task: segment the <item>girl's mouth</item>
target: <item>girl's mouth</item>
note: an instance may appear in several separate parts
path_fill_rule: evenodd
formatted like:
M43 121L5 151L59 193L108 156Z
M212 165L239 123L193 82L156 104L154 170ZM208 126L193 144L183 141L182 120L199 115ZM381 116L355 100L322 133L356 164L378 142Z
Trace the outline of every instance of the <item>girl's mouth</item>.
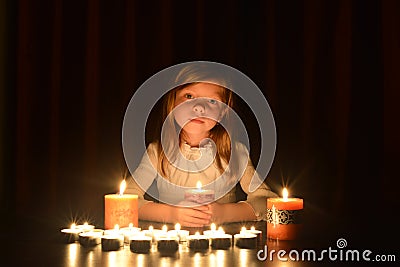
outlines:
M197 118L193 119L192 119L189 121L195 123L200 124L204 123L204 121L200 119Z

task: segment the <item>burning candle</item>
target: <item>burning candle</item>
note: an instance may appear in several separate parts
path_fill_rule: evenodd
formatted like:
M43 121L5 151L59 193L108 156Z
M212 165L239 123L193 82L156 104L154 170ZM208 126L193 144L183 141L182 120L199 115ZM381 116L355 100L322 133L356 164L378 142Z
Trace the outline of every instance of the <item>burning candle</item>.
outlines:
M80 233L79 236L79 242L82 246L87 247L95 246L101 243L101 238L103 234L103 230L101 229L94 229L89 231Z
M211 230L211 232L207 232L210 239L210 244L213 249L227 249L231 247L232 245L232 235L228 234L226 234L222 227L219 227L219 229L215 231Z
M217 228L215 224L216 223L212 223L210 226L210 230L207 230L203 231L203 234L207 236L209 236L217 234ZM221 227L218 231L222 232L223 231Z
M251 233L244 227L243 226L239 234L235 234L234 236L235 244L237 247L251 249L256 248L257 244L257 235Z
M70 227L71 228L66 228L61 230L63 241L66 243L72 243L78 241L79 237L79 235L82 231L82 229L78 228L77 228L75 223L72 223Z
M117 223L114 228L114 229L105 230L103 235L101 239L102 250L105 251L114 251L118 250L123 246L124 242L124 236L120 230L119 226Z
M263 241L263 237L262 233L264 233L260 230L255 229L255 226L251 226L250 230L245 230L248 232L252 234L255 234L257 237L257 246L263 245L262 239Z
M154 229L153 225L149 226L148 230L142 230L142 233L144 233L146 237L147 236L151 237L153 242L156 242L156 236L161 236L163 234L163 230L158 229Z
M138 196L131 194L124 194L126 187L126 182L127 181L123 180L120 186L120 190L119 194L111 194L105 195L105 229L111 229L115 224L119 224L122 227L127 227L131 223L137 227L138 225Z
M288 192L286 188L284 188L282 194L283 198L267 198L267 238L282 240L292 240L296 239L301 227L301 214L303 210L303 199L299 198L288 198Z
M142 233L142 234L130 236L129 240L130 244L130 249L132 252L139 253L148 253L151 248L151 246L152 238L148 236L144 235L144 233Z
M179 242L183 242L187 241L187 237L189 236L189 231L187 230L183 230L182 231L181 226L178 222L175 226L175 229L173 230L168 231L169 236L170 235L174 235L178 237L179 238Z
M131 236L138 235L140 233L141 229L133 226L133 223L130 223L128 227L124 227L120 229L121 232L124 236L124 240L126 244L129 244L129 239Z
M161 252L174 252L178 250L179 246L179 240L178 236L174 235L168 235L166 225L164 225L162 230L162 234L157 236L156 237L157 245L157 249Z
M209 237L205 235L200 235L199 232L197 232L193 235L189 235L187 239L188 241L188 246L190 249L197 250L204 250L208 249L210 244Z
M95 227L94 225L90 225L88 224L90 223L86 222L82 225L76 225L76 228L79 229L83 232L85 232L93 230Z
M186 191L185 194L185 200L188 201L201 204L206 204L211 202L214 201L215 197L214 190L208 189L202 189L202 185L201 181L198 181L195 189L191 189Z

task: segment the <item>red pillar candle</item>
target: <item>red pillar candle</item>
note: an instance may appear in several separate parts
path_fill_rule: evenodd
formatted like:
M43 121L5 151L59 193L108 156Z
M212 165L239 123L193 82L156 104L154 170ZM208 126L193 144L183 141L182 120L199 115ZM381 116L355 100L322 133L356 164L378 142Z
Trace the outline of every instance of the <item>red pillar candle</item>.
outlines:
M301 221L301 214L303 210L303 199L299 198L288 198L288 193L286 188L283 189L283 198L267 198L267 238L282 240L293 240L297 237L300 230L302 226Z
M113 229L117 223L121 227L128 227L132 223L136 228L138 225L138 196L131 194L123 194L126 187L126 183L124 179L120 187L120 194L109 194L104 196L105 202L105 229Z

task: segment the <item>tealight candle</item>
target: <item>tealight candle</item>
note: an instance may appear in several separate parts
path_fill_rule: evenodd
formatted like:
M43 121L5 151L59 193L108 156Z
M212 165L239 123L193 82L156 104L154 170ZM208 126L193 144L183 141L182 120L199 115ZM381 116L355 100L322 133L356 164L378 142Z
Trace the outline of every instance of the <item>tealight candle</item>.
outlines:
M179 240L177 236L159 236L161 237L157 237L157 247L158 251L163 252L174 252L178 250L179 246Z
M127 244L129 244L129 240L130 236L136 235L140 233L141 229L133 226L133 223L131 223L130 222L129 227L124 227L120 229L121 233L124 235L124 242Z
M182 231L181 226L178 222L175 226L175 230L172 230L168 231L169 236L170 235L174 235L178 237L179 238L179 242L183 242L187 241L187 237L189 236L189 231L187 230L183 230Z
M204 250L208 249L210 245L209 236L204 235L200 235L199 232L196 232L195 235L189 235L187 239L188 241L188 247L195 250Z
M212 232L208 232L208 235L210 239L211 247L215 249L227 249L231 247L232 245L232 235L228 234L226 234L222 228L221 226L217 231Z
M190 189L186 191L185 192L185 200L188 201L201 204L206 204L211 202L215 200L215 195L214 190L208 189L202 189L202 182L198 181L195 189Z
M245 230L249 233L254 234L257 236L257 246L263 245L262 242L263 237L262 233L264 233L260 230L255 229L255 227L253 226L251 226L250 230Z
M203 231L203 234L209 236L214 235L218 233L224 233L223 229L220 226L218 230L217 229L215 223L212 223L210 226L210 230L207 230Z
M124 244L124 236L120 234L106 234L101 237L101 242L102 250L105 251L115 251L120 249Z
M127 227L131 223L137 227L138 225L138 196L131 194L124 194L126 187L126 183L124 179L120 186L120 194L109 194L104 196L105 202L105 229L111 229L115 224L119 224L122 227Z
M94 225L90 225L88 224L90 223L86 222L82 225L76 225L76 228L80 229L83 232L85 232L93 230L95 227Z
M147 236L151 237L153 242L157 241L156 240L156 236L160 236L164 234L165 236L165 231L158 229L154 229L154 227L153 226L149 226L148 230L142 230L142 233L144 233L146 237Z
M130 236L129 240L130 248L131 251L137 253L147 253L150 251L151 247L152 238L143 234L138 235Z
M288 192L286 188L284 188L282 193L283 197L281 198L267 198L267 238L282 240L291 240L296 239L301 227L301 214L303 210L303 199L299 198L288 198Z
M82 246L87 247L95 246L101 243L101 238L103 234L103 230L101 229L93 229L93 230L85 232L80 233L79 236L79 242Z
M82 231L82 229L78 228L77 228L75 223L74 223L72 224L71 224L70 228L66 228L61 230L63 241L66 243L73 243L79 240L79 235Z
M249 233L246 229L247 228L243 227L239 234L235 234L234 237L236 247L245 248L251 249L256 248L257 244L257 235Z

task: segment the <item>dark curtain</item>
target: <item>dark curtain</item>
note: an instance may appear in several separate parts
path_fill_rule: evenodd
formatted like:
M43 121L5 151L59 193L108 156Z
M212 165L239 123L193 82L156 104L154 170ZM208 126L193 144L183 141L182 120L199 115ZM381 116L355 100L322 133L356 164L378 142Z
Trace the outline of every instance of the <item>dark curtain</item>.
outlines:
M341 0L337 1L183 1L62 1L19 1L1 2L1 83L0 87L1 167L0 192L3 212L16 216L10 218L29 218L59 226L72 218L88 218L97 224L103 224L103 195L117 191L121 179L128 174L121 147L121 129L125 110L135 91L146 79L166 67L183 62L201 60L219 62L236 68L251 78L263 92L273 110L278 138L276 156L266 182L278 193L286 183L294 196L304 197L306 207L328 217L343 218L357 226L361 217L373 223L380 211L387 212L399 207L396 168L398 157L399 131L394 127L398 121L398 103L400 49L400 3L396 1ZM241 111L250 133L253 161L259 165L257 152L260 136L248 110Z

